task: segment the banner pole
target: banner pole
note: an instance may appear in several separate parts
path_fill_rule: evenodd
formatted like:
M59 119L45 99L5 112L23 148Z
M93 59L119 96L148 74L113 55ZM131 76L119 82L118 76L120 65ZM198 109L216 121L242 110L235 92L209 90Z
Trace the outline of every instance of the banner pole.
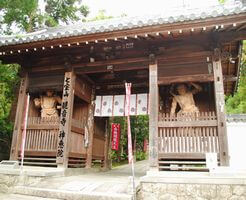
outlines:
M131 134L130 117L130 103L131 87L131 83L125 83L126 91L126 112L128 127L128 160L130 165L131 163L132 179L132 186L133 200L136 200L135 181L135 176L134 161L132 151L132 139Z
M23 174L23 171L24 157L25 146L26 136L27 121L28 117L29 106L30 96L28 92L26 99L25 110L23 124L22 138L21 151L21 174Z

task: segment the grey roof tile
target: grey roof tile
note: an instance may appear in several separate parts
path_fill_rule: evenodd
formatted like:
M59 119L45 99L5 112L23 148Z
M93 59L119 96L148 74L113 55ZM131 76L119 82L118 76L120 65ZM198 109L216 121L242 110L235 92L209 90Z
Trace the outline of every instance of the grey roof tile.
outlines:
M227 117L227 122L231 123L234 122L241 122L246 123L246 114L228 114Z
M133 17L115 18L111 19L92 22L81 23L77 23L65 26L61 26L50 28L43 29L36 32L30 33L24 35L12 36L0 36L0 46L4 46L24 43L28 43L38 41L49 40L59 38L82 35L107 32L118 30L123 30L148 26L158 25L170 23L169 24L180 22L191 21L199 19L216 18L214 17L233 15L246 12L246 6L242 6L242 4L235 3L234 5L224 6L220 5L207 8L187 9L179 9L170 11L166 11L162 14L158 15L139 17Z

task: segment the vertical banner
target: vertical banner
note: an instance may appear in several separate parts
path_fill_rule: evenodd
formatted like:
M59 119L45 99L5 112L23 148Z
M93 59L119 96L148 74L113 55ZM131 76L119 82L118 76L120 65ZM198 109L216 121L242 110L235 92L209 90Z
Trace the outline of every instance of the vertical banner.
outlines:
M130 124L130 109L131 89L131 83L125 83L126 91L126 101L125 112L127 117L128 131L128 160L130 165L131 163L132 175L132 188L133 200L136 200L136 196L135 181L135 174L133 158L132 147L131 129Z
M112 135L112 150L117 150L119 149L119 145L120 131L120 124L112 123L111 129Z
M131 83L125 83L126 91L126 101L125 112L127 117L128 129L128 159L129 163L132 163L133 158L132 151L132 140L131 135L130 118L130 106L131 90Z

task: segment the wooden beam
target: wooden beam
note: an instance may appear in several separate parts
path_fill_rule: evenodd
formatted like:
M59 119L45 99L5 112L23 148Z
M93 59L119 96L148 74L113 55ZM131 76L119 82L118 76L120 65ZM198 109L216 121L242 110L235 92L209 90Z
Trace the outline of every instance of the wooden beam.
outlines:
M91 99L91 94L92 86L85 80L79 79L77 76L76 78L74 92L74 94L80 98L81 99L87 102L88 103L90 103Z
M178 76L174 76L164 77L159 77L158 80L158 85L168 85L173 83L190 82L210 82L214 81L214 79L213 75L207 74L199 74L197 75Z
M236 29L237 32L241 30L246 29L246 24L242 24L241 26Z
M159 153L159 159L190 159L194 160L195 159L205 159L206 157L205 153Z
M22 138L22 126L24 114L24 104L26 96L26 92L29 84L29 78L28 73L25 73L23 77L21 79L18 97L17 107L16 111L14 128L13 132L11 148L10 155L10 160L17 160L18 158L18 152L21 144Z
M214 51L216 52L213 58L213 62L214 82L214 88L216 105L216 109L218 125L219 148L220 165L224 166L229 166L228 143L226 125L225 104L224 93L223 77L222 72L221 57L219 48Z
M234 32L236 31L232 32L221 32L215 33L212 35L216 38L215 41L217 41L222 44L225 43L233 42L238 41L245 40L246 38L246 30L241 30L243 31Z
M72 116L74 101L74 91L73 93L75 86L75 76L74 72L66 72L65 75L64 79L63 94L62 99L60 120L58 137L57 148L57 153L56 162L58 166L59 167L68 168L69 148L70 150L69 145L73 145L69 143L70 139L71 130L72 124Z
M231 75L224 75L223 77L223 81L226 82L236 82L238 79L238 77Z
M87 81L92 85L96 84L95 83L89 76L85 74L81 74L80 76Z
M137 63L132 63L116 65L113 65L113 70L114 72L121 71L135 70L148 69L148 67L147 62L141 62L139 63L135 62ZM76 69L75 69L77 74L89 74L98 73L108 72L112 71L108 69L106 64L101 66L83 67Z
M176 127L174 128L179 127L208 127L217 126L217 120L209 120L205 121L170 121L166 122L160 121L158 123L158 127L170 127L168 128Z
M126 58L110 60L98 61L90 63L81 63L71 64L75 69L76 74L84 74L97 73L111 71L107 69L107 66L113 66L113 70L116 71L130 70L141 69L148 69L148 57L137 57L135 58ZM186 59L204 57L204 58L209 57L212 55L211 51L199 51L201 52L196 52L186 53L181 55L173 54L173 52L166 52L165 55L160 55L155 58L161 62L170 62L175 63L175 60L180 63L179 60ZM65 70L64 66L62 65L51 65L47 67L37 67L33 66L31 70L31 72L35 73L48 71ZM132 64L132 66L129 65Z
M158 102L159 97L158 90L158 84L157 80L158 74L158 68L157 61L154 57L154 60L150 60L149 69L149 109L150 107L149 114L149 159L150 167L153 168L157 168L158 166L158 107L159 109Z

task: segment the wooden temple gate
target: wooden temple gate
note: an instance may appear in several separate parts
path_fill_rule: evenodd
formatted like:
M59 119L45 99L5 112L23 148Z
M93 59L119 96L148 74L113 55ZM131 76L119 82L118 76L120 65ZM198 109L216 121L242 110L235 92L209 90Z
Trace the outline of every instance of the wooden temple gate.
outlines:
M93 116L94 114L94 106L91 101L93 98L93 90L91 84L84 80L82 80L75 76L73 72L66 72L65 76L44 76L38 77L26 76L22 79L21 84L18 101L17 111L20 111L19 116L23 116L24 110L25 99L27 96L24 91L29 91L30 96L30 100L27 125L26 130L25 153L24 164L38 166L57 166L61 164L65 167L85 167L86 165L90 167L93 160L99 160L103 163L105 156L104 150L105 146L104 127L102 127L100 122L94 122ZM65 105L63 97L63 103L61 104L60 117L44 118L40 117L40 113L39 109L35 108L33 100L37 96L37 92L41 87L41 91L50 87L56 91L59 95L65 92L61 90L65 85L62 79L66 80L66 76L74 80L71 83L71 95ZM14 135L19 131L17 138L14 137L12 144L11 159L20 159L21 145L23 130L23 120L17 118L14 129ZM61 145L61 140L63 145L61 158L58 158L59 145ZM61 124L63 119L68 124L64 130ZM62 119L62 114L66 108L67 115ZM62 131L67 132L67 137L61 135ZM89 163L88 154L91 154L91 159ZM91 139L91 134L92 130L94 134ZM93 146L90 144L93 138ZM53 79L52 81L46 82L47 80Z
M245 9L240 8L228 9L220 7L223 12L218 13L217 8L211 8L199 18L187 14L185 21L183 14L178 17L153 17L146 21L141 18L111 21L104 24L91 23L60 28L49 29L21 37L2 37L0 45L0 59L5 63L18 63L22 66L20 87L18 98L10 159L15 160L19 159L23 125L24 108L27 91L30 95L30 101L25 149L25 164L48 166L77 167L91 167L94 161L99 161L106 166L108 158L108 151L110 144L107 117L98 118L94 116L96 96L115 95L125 95L124 82L132 82L132 94L149 93L149 156L150 170L183 169L189 164L191 169L197 169L204 164L206 152L217 153L219 164L226 167L229 163L226 128L224 94L232 94L237 86L240 69L241 40L246 39L246 18ZM170 115L172 98L170 91L173 84L185 83L189 85L190 81L199 84L203 90L199 93L194 95L194 101L199 110L199 114L193 115L178 115L180 108L176 109L175 114ZM46 119L40 117L40 109L34 106L33 100L43 93L51 88L62 100L58 113L58 118Z

